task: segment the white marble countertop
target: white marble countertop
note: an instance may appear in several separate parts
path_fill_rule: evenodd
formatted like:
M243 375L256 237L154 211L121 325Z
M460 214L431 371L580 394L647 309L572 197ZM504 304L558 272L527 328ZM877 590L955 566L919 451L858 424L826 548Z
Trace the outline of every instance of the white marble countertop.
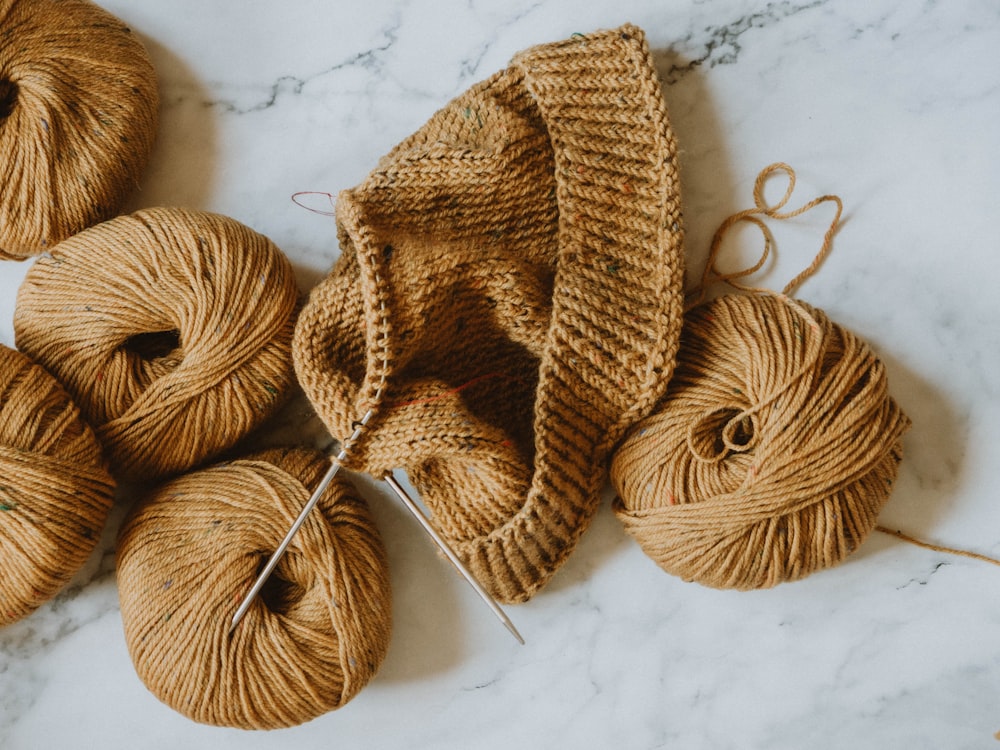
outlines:
M598 4L561 0L465 1L398 0L207 3L202 0L101 0L145 39L161 77L162 119L158 145L133 206L183 205L226 213L272 238L293 260L303 291L320 279L338 253L332 219L296 207L289 196L301 190L336 192L361 180L378 158L454 96L499 69L521 48L631 21L645 29L665 83L665 97L680 147L690 267L698 270L713 230L726 215L748 205L756 172L778 159L797 168L802 199L832 191L843 197L847 215L830 258L799 295L869 340L888 363L892 391L913 420L899 483L881 519L928 540L1000 555L1000 515L994 471L999 465L1000 257L995 220L1000 192L1000 14L990 1L903 3L893 0L678 1L626 0ZM157 701L137 678L126 650L117 602L112 541L127 502L118 503L100 548L66 590L30 617L0 630L0 747L10 750L41 748L535 748L991 748L1000 724L1000 568L930 552L875 533L847 563L799 582L753 593L719 592L662 573L624 533L606 503L569 562L537 599L507 609L528 641L519 647L444 563L383 487L367 486L389 550L395 601L393 641L375 680L344 708L295 729L255 733L198 725ZM802 268L823 231L819 216L780 234L774 284ZM11 346L14 294L29 264L0 264L0 340Z

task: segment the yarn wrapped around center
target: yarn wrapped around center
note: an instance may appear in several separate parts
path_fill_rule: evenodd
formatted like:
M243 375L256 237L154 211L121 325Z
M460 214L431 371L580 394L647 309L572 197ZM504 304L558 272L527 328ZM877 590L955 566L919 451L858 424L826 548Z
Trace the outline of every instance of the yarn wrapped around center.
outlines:
M52 376L21 353L0 345L0 560L4 569L0 577L0 626L19 620L56 593L85 562L97 543L112 504L114 483L105 467L99 444L89 426L82 419L76 406Z
M630 434L613 457L610 476L619 494L615 512L646 553L669 573L716 588L755 589L797 579L841 561L867 537L891 491L902 455L901 439L910 422L888 394L885 367L863 340L832 322L821 311L780 295L726 295L691 310L686 316L677 368L668 394L655 411Z
M316 451L272 450L244 459L194 472L168 482L150 495L125 523L118 542L118 583L126 641L138 675L159 699L197 722L243 728L268 729L299 724L345 704L372 678L381 663L389 643L391 599L385 550L367 506L343 478L337 476L299 531L262 592L232 635L228 631L236 608L330 464Z
M136 185L150 155L157 130L159 99L155 69L141 40L123 22L89 0L1 0L0 5L0 186L0 258L22 259L50 248L60 241L100 221L111 217Z
M290 349L299 296L290 262L272 242L234 219L220 215L177 208L153 208L117 218L81 232L36 261L19 289L14 324L17 346L51 371L65 386L90 421L107 450L113 471L123 477L147 479L185 470L232 446L279 407L294 380Z

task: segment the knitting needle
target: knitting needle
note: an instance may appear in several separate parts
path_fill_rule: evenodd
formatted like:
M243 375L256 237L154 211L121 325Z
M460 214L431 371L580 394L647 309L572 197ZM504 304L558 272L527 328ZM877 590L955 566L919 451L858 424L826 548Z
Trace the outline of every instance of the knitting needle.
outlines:
M357 425L351 437L347 440L296 519L284 538L270 558L238 608L231 622L229 633L236 628L263 587L287 549L292 539L340 469L351 445L358 437L371 416L370 410ZM497 617L523 646L525 641L512 622L489 593L479 583L429 521L413 500L391 474L386 474L383 478L453 565Z
M329 468L293 523L286 535L270 558L236 611L229 629L230 634L236 628L267 581L292 540L329 485L340 469L351 445L360 435L373 412L369 411L356 425L352 435L343 445L341 450L332 461Z
M388 473L382 478L390 487L456 569L466 580L496 616L517 640L520 644L524 645L525 641L512 622L496 601L482 586L468 569L446 541L438 532L415 502L398 482L393 475Z

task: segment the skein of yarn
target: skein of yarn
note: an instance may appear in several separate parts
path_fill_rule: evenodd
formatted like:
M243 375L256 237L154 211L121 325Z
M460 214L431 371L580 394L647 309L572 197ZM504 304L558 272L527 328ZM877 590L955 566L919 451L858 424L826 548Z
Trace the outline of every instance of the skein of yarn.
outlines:
M21 353L0 345L0 542L0 557L4 568L0 581L0 626L9 624L30 613L60 590L85 561L97 543L113 500L114 484L105 467L96 438L65 391L52 376Z
M138 675L159 699L197 722L243 728L268 729L300 724L345 704L373 678L387 650L391 624L391 599L385 550L366 504L340 475L334 480L300 530L263 591L237 629L229 634L230 621L240 599L253 581L266 553L277 545L327 467L329 461L316 451L272 449L251 457L186 474L159 487L126 520L118 542L118 582L126 641Z
M772 586L838 563L856 548L876 525L878 515L891 491L901 457L900 439L910 423L888 394L885 370L868 345L817 310L773 296L724 296L688 312L675 374L667 398L618 449L612 462L612 480L619 493L616 513L647 554L668 572L714 587L746 589Z
M779 295L756 289L752 295L726 295L687 311L675 373L663 402L625 440L612 458L611 479L619 494L614 506L619 519L648 555L667 572L717 588L753 589L773 586L839 563L867 537L890 493L902 455L901 440L910 422L889 395L885 368L869 346L816 309L785 296L813 270L828 251L840 214L839 209L817 259ZM761 267L771 247L771 237L758 215L786 219L836 197L825 196L794 212L781 212L794 187L794 175L787 165L773 165L760 174L755 191L756 207L729 219L716 235L706 271L729 283ZM734 274L719 274L714 264L723 233L738 221L752 221L765 232L764 256L752 269ZM778 169L788 172L790 183L784 199L772 208L763 200L763 181Z
M275 411L294 382L290 351L298 293L290 263L271 241L235 220L219 215L176 208L156 208L109 220L70 238L36 261L19 289L13 324L17 345L60 379L92 424L109 454L112 471L120 477L148 479L187 469L230 447Z
M143 44L123 22L87 0L8 0L0 3L0 185L0 258L22 259L38 253L93 224L112 216L135 185L149 158L158 125L159 100L155 70Z

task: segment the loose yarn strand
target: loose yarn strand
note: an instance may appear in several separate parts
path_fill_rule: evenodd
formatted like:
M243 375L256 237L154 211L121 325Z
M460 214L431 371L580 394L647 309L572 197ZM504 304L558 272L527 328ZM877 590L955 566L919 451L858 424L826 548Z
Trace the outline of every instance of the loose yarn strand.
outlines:
M974 552L957 548L939 545L921 540L912 536L906 534L896 529L891 529L882 525L877 525L876 530L884 534L893 536L903 541L913 545L937 552L976 560L990 564L1000 566L1000 559Z
M839 228L844 205L838 195L824 195L813 199L798 208L787 211L782 211L792 196L796 183L796 173L792 167L782 162L776 162L764 168L758 175L755 181L753 192L755 206L738 212L725 219L714 233L707 260L700 283L687 294L691 300L686 306L687 311L703 302L709 288L718 283L724 283L743 292L775 294L771 289L744 284L737 280L751 276L762 268L770 256L774 246L774 238L768 226L759 216L763 216L781 221L797 217L824 203L831 202L836 205L836 211L825 234L821 247L808 266L793 278L783 289L779 296L786 297L816 272L831 250L834 236ZM733 227L743 221L758 226L764 239L764 247L757 261L749 267L733 272L725 272L718 269L717 262L724 238ZM764 194L764 188L769 177L779 171L788 175L788 185L782 198L774 206L768 205Z
M702 303L709 288L717 283L725 283L741 291L753 294L775 296L786 304L803 319L812 335L807 342L808 352L799 369L788 378L782 387L773 389L770 395L739 415L743 419L748 419L770 405L805 375L815 370L817 360L823 355L822 337L819 323L807 310L788 295L816 272L831 250L834 236L839 226L844 205L838 195L822 195L795 209L782 211L792 196L796 183L796 173L789 164L777 162L764 168L756 177L753 192L755 207L737 212L723 221L714 234L701 281L688 295L694 299L686 305L686 311ZM834 202L836 211L825 234L821 248L806 268L799 273L778 293L763 287L751 286L737 281L753 275L764 266L774 247L774 237L761 215L783 221L799 216L826 202ZM757 261L747 268L732 272L721 272L716 265L724 238L733 227L742 222L752 223L759 228L764 239L764 247ZM780 170L788 176L788 184L782 198L773 206L769 205L764 195L764 188L769 177ZM695 422L688 430L688 446L692 453L701 460L715 461L719 458L701 459L694 443L696 430L699 425ZM728 433L738 420L731 420L722 436L727 445L731 437Z

